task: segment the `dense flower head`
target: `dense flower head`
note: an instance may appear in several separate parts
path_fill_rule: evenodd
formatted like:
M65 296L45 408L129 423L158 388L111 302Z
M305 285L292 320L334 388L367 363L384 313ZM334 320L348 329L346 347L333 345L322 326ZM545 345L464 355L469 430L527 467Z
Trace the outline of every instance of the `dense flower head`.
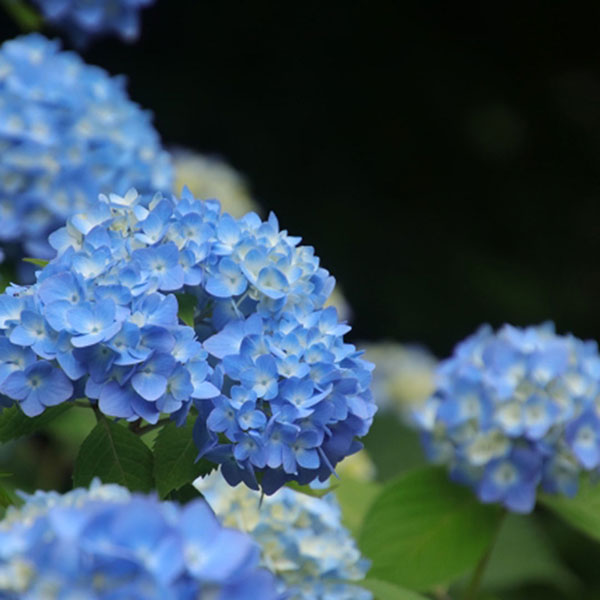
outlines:
M126 41L134 41L139 37L140 29L140 14L141 9L154 3L155 0L34 0L45 18L51 23L67 31L76 44L83 45L93 38L104 34L116 34Z
M100 192L125 192L133 185L141 191L171 190L172 174L168 155L161 149L159 138L151 123L151 116L128 98L123 78L111 78L103 69L85 64L77 54L60 50L59 42L49 40L38 34L31 34L4 43L0 48L0 218L0 244L18 256L24 254L47 259L54 254L47 242L48 233L64 224L66 218L95 204Z
M437 390L417 417L424 433L425 447L431 459L449 464L452 477L473 487L482 502L499 502L515 513L533 510L538 486L551 493L576 494L580 472L595 470L600 466L600 422L598 402L600 390L600 358L596 342L584 342L570 335L557 336L551 323L535 327L517 328L506 324L496 333L487 325L457 346L452 357L442 362L437 371Z
M175 295L157 292L158 281L139 282L140 265L131 261L125 238L111 230L114 240L96 238L100 245L87 245L78 252L71 249L40 272L36 283L30 286L10 286L0 298L0 394L19 403L23 412L29 416L41 414L46 408L82 396L95 401L104 414L133 421L141 418L155 424L161 414L171 414L183 421L193 399L218 396L219 390L207 380L212 371L204 351L191 328L181 324L178 318L178 304ZM110 214L111 201L102 202L91 210L95 215L102 207ZM109 234L109 230L96 229L97 233Z
M225 526L248 532L261 548L261 563L278 577L281 591L287 591L289 600L370 600L372 596L370 592L351 583L364 579L370 563L362 557L351 535L342 525L340 508L332 492L322 498L312 497L285 487L273 495L262 500L259 493L242 486L234 488L227 485L219 473L215 473L197 480L195 484Z
M360 358L360 352L342 340L349 327L338 322L335 307L322 308L335 282L309 247L298 246L300 240L280 230L274 214L265 222L252 212L238 220L221 211L218 202L197 200L185 190L181 199L159 195L143 197L132 190L124 196L103 196L86 212L74 216L49 238L59 255L38 273L36 284L28 287L11 286L0 298L0 394L17 401L28 415L40 414L45 407L84 395L95 401L102 412L115 417L156 423L161 414L171 414L179 423L186 419L193 399L197 418L194 434L200 455L223 465L223 474L233 486L241 480L270 494L289 480L327 479L339 461L362 447L356 438L367 434L375 409L369 389L371 365ZM194 305L194 329L178 321L178 301L172 292L185 292Z
M0 526L0 598L8 600L37 600L41 598L85 598L91 600L124 600L134 598L169 600L197 600L202 598L220 600L275 600L280 597L273 576L259 565L260 550L251 537L239 531L223 527L205 502L199 499L182 506L168 502L159 502L155 497L133 494L118 485L102 485L96 480L89 489L80 488L63 495L53 492L37 492L31 496L24 495L25 503L20 509L10 508Z
M206 199L218 199L223 211L237 218L242 217L249 212L255 212L262 215L262 210L251 194L250 188L246 178L226 162L216 156L202 154L189 149L175 147L169 149L175 173L174 191L181 190L185 185L195 197ZM335 306L341 319L349 321L352 315L352 310L347 300L342 293L339 285L336 285L324 306Z

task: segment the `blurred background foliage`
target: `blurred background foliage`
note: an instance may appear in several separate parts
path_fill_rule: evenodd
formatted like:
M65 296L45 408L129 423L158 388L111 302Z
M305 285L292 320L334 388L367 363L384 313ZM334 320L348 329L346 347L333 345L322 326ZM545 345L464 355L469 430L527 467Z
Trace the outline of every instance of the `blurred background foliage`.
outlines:
M179 0L176 4L161 0L144 12L141 41L128 47L109 37L83 52L86 61L128 76L131 98L151 109L164 142L223 157L243 174L263 212L275 210L283 226L315 247L324 265L336 276L352 308L353 340L418 342L441 357L482 322L528 325L554 319L560 332L571 331L581 338L600 339L600 268L600 77L599 8L537 3L471 5L407 2L314 2L292 3ZM494 552L484 583L488 600L593 599L600 597L600 545L565 525L543 508L530 520L511 517ZM74 408L30 440L1 446L0 470L14 473L10 484L27 489L70 488L73 459L80 443L93 426L93 415ZM392 408L379 414L365 443L377 476L348 468L338 489L348 526L357 533L363 516L383 483L424 462L416 434L403 424L400 413ZM0 40L19 34L16 27L3 13L0 17ZM448 598L446 587L435 591L436 599Z

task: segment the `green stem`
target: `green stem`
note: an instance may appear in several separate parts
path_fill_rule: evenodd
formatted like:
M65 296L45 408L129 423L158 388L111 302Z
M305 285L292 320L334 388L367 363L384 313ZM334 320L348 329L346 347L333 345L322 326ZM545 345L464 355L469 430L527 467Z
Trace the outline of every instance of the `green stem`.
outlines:
M503 522L507 513L503 511L498 523L495 534L486 551L478 563L474 571L465 594L464 596L464 600L476 600L483 577L491 556Z
M98 423L102 420L103 416L98 407L96 404L91 404L91 409L92 407L95 416Z
M24 31L40 30L43 22L41 17L35 10L28 6L21 0L0 0L0 3L4 8Z

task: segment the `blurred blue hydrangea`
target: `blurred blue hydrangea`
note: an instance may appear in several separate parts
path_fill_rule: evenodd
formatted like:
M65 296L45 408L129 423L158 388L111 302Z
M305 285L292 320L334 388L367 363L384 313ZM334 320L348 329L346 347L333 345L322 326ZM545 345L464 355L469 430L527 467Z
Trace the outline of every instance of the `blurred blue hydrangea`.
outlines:
M134 41L139 37L140 29L140 9L153 4L155 0L34 0L44 16L50 23L67 31L76 45L83 45L91 39L101 35L110 34L116 34L126 41Z
M349 532L342 526L340 508L332 492L321 498L312 497L286 487L261 501L260 494L243 486L233 488L227 485L219 473L215 472L209 476L196 480L195 484L224 525L249 533L261 547L261 563L279 578L279 591L287 591L289 600L371 600L372 593L351 583L364 579L370 563L361 554Z
M85 598L91 600L113 600L137 598L164 600L193 600L210 597L216 600L276 600L279 596L273 576L259 566L260 549L250 536L222 526L204 501L196 500L183 507L173 503L161 503L154 497L132 494L117 485L102 485L96 481L88 489L77 489L62 496L54 492L37 492L31 496L24 496L25 505L18 509L10 508L0 526L0 597L7 600L38 600L42 598Z
M538 484L547 492L573 495L577 492L579 475L583 471L597 470L600 465L600 421L597 402L600 391L600 358L596 342L584 342L570 335L557 336L551 323L522 329L506 325L496 333L487 325L457 346L452 357L440 363L437 372L436 391L416 417L425 433L423 437L426 450L432 460L448 464L452 478L472 486L482 502L499 502L513 512L528 513L534 508Z
M221 213L218 201L201 202L185 190L182 198L142 197L132 190L124 196L102 196L87 212L76 215L49 237L59 255L38 273L37 283L29 287L11 286L0 298L0 394L18 402L25 413L34 416L50 406L84 395L96 402L105 415L156 423L161 414L170 414L180 423L185 420L193 402L197 417L194 436L201 456L223 465L223 474L233 486L242 480L257 490L256 470L261 472L261 487L270 494L291 479L303 483L328 478L340 460L362 448L356 438L366 435L376 409L369 390L372 366L342 336L351 328L338 322L335 308L322 309L335 280L321 267L311 248L299 246L299 240L280 230L274 214L264 223L253 212L238 220ZM187 292L195 307L193 329L178 322L176 291Z
M0 242L9 257L19 258L24 254L40 258L50 258L54 253L47 243L47 234L63 224L67 217L96 203L99 193L111 191L125 193L132 185L143 191L170 190L173 178L169 156L161 147L159 138L151 123L151 115L127 98L124 78L111 78L103 69L85 64L76 53L61 51L59 42L48 40L37 33L3 43L0 49L0 223Z

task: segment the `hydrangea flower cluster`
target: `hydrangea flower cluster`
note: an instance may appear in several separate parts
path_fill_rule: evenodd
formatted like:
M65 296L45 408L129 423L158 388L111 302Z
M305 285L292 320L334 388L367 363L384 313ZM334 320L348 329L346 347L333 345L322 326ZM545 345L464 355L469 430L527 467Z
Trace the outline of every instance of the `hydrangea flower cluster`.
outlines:
M163 293L182 286L184 269L178 265L179 253L174 243L166 244L155 251L149 249L145 243L123 235L119 228L129 226L117 217L124 204L137 200L136 192L122 198L118 196L103 197L87 216L78 215L69 223L78 234L88 233L79 252L72 247L40 272L36 284L27 287L10 286L0 298L0 393L18 402L25 415L36 416L46 408L83 395L94 400L104 414L133 421L141 418L155 424L161 414L172 414L184 421L193 398L217 397L220 391L207 380L212 371L207 361L207 355L190 327L179 324L177 300L173 294ZM92 228L96 221L110 221L109 226ZM64 232L60 230L50 237L60 242ZM138 215L151 213L140 205L136 207Z
M259 566L260 549L249 535L222 526L204 501L196 500L183 507L173 503L161 503L156 498L129 493L124 487L94 483L90 489L77 489L62 496L54 492L37 492L31 496L24 496L26 503L21 509L11 508L0 526L0 597L9 600L36 600L42 598L85 598L91 600L115 600L137 598L164 600L193 600L210 597L216 600L252 600L256 598L275 600L280 597L273 576Z
M170 414L180 422L186 418L193 398L198 416L194 432L200 455L223 465L223 474L233 486L242 480L257 490L256 469L263 489L269 494L291 479L304 483L329 477L338 461L362 447L356 438L367 434L375 409L369 389L371 367L342 337L350 328L338 322L334 308L322 309L335 281L320 265L311 248L298 246L299 240L280 230L274 214L264 223L253 212L238 220L220 212L219 202L201 202L185 190L182 198L142 197L132 190L126 196L104 196L86 212L75 216L49 238L59 255L39 273L37 283L27 288L12 286L0 299L0 393L18 402L28 415L40 414L45 407L84 395L98 402L99 410L111 416L157 423L160 414ZM193 294L195 330L179 323L175 290Z
M50 258L54 253L47 243L47 236L71 215L84 210L103 192L125 193L133 185L142 191L171 190L172 172L168 155L161 147L159 138L151 123L151 116L128 98L123 78L112 78L102 69L85 64L77 54L60 50L59 42L49 40L38 34L31 34L4 43L0 49L0 189L0 244L22 256L22 244L27 255L39 258Z
M176 147L169 149L175 173L175 181L174 188L176 192L187 186L195 197L206 199L218 199L222 206L222 210L237 218L241 217L250 212L255 212L260 215L262 211L257 203L253 198L246 178L227 163L215 156L201 154L188 149ZM337 284L324 306L335 306L341 319L350 321L352 314L352 309Z
M116 34L126 41L134 41L139 37L140 27L140 14L141 9L154 3L155 0L34 0L46 19L51 23L65 30L69 33L76 44L81 45L86 43L92 38L106 34Z
M364 579L370 563L363 558L350 534L341 524L341 512L334 495L330 493L321 499L285 488L261 501L260 494L242 486L235 488L228 486L217 471L207 477L197 480L195 484L225 526L248 532L261 548L261 563L279 578L280 591L287 591L289 600L371 600L372 596L370 592L351 583Z
M528 513L534 508L538 485L548 492L573 496L577 490L579 476L582 471L596 470L600 465L600 421L597 402L600 391L600 357L596 342L584 342L570 335L556 335L552 323L523 329L505 325L496 333L487 325L457 346L452 357L442 362L437 371L437 390L418 416L427 453L433 460L449 464L452 478L472 486L482 502L499 502L513 512Z

